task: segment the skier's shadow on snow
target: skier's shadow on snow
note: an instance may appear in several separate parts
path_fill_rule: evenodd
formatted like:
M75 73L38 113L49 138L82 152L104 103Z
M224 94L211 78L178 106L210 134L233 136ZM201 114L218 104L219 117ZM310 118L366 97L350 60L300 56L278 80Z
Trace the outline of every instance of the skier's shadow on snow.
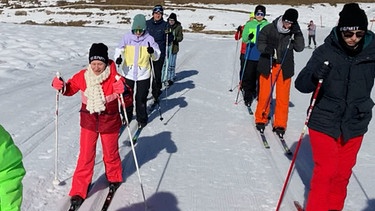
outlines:
M167 131L151 136L142 136L142 133L138 140L135 149L136 154L139 168L144 164L151 160L155 159L160 152L165 149L167 153L171 154L177 152L177 147L171 139L171 132ZM133 152L129 151L123 160L122 164L123 168L123 177L125 182L127 178L131 175L136 172L136 169L133 156ZM164 167L167 168L167 166Z
M198 70L185 70L177 73L176 76L177 79L171 87L163 90L163 92L160 97L160 108L157 106L154 110L149 116L149 123L153 120L158 117L160 119L164 118L163 114L172 109L178 106L178 109L171 115L164 120L164 124L166 125L176 113L180 111L180 109L185 107L188 105L183 96L190 90L195 88L195 85L192 80L182 81L182 79L198 74ZM175 96L171 97L176 93L180 93L180 95Z
M148 211L179 211L181 210L177 207L178 203L177 198L172 194L168 192L157 192L151 196L146 200L147 208ZM143 202L135 204L134 204L128 207L122 208L115 211L144 211L145 209L144 205L145 206Z
M306 203L307 199L312 173L313 168L314 164L312 158L312 154L310 142L309 135L305 135L301 141L301 144L295 162L294 176L299 176L301 179L305 187L304 196L305 201ZM298 141L293 143L291 147L291 152L295 152L298 142ZM292 156L288 158L292 159Z
M375 199L368 199L367 206L366 208L361 211L371 211L375 210Z

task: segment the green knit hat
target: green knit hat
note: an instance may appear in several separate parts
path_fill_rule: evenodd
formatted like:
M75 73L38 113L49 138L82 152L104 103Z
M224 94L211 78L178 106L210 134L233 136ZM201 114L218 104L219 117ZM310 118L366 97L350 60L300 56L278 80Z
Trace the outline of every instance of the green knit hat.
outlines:
M145 30L146 28L146 19L144 15L142 14L138 14L134 16L133 20L132 27L131 29L133 30L140 29Z

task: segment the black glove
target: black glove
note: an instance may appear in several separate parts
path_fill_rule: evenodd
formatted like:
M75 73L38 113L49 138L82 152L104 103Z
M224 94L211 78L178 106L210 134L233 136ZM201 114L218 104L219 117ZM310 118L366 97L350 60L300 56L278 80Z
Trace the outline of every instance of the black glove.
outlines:
M238 25L237 32L241 32L242 30L242 26L240 25L239 27Z
M150 46L148 48L147 46L147 51L149 54L153 54L154 53L154 49Z
M123 60L122 59L120 55L116 60L116 64L119 65L121 64Z
M167 28L165 31L166 34L168 34L172 33L172 28Z
M178 41L177 40L173 40L173 44L176 45L178 45Z
M313 73L313 77L318 80L323 79L323 80L327 78L332 68L331 64L327 61L325 61L323 65Z
M254 37L254 36L253 32L248 35L248 40L252 40Z
M267 45L264 51L265 54L270 54L268 55L273 56L274 54L274 50L275 48L271 45Z
M298 23L299 22L294 22L296 23L293 23L290 29L290 31L291 33L296 35L297 34L302 34L300 27Z

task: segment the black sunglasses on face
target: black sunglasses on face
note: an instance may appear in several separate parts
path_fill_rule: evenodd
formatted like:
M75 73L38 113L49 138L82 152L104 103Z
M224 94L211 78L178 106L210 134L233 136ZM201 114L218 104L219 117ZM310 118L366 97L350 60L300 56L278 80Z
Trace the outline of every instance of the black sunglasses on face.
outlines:
M349 31L343 31L342 33L345 38L349 38L353 37L354 33L355 34L357 38L361 38L365 35L365 31L359 31L355 32Z

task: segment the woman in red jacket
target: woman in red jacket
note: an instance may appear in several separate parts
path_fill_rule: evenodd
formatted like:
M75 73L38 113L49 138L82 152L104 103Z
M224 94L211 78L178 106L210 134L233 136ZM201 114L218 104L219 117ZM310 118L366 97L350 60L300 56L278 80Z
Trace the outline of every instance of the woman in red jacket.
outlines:
M92 180L96 151L96 145L98 137L100 136L103 150L103 159L105 166L106 175L110 188L118 188L123 181L121 160L119 155L118 146L118 138L121 125L122 124L119 109L118 96L126 92L132 92L125 86L125 79L117 73L115 65L113 61L108 59L108 47L102 43L93 43L90 49L89 56L89 64L86 69L81 70L65 83L62 79L57 77L53 79L52 86L66 96L72 96L81 90L82 104L80 111L80 124L81 128L80 135L80 151L76 169L73 176L72 187L69 195L72 196L71 200L72 204L79 206L87 196L88 188ZM127 105L132 105L131 94L128 94L130 100L125 100Z

